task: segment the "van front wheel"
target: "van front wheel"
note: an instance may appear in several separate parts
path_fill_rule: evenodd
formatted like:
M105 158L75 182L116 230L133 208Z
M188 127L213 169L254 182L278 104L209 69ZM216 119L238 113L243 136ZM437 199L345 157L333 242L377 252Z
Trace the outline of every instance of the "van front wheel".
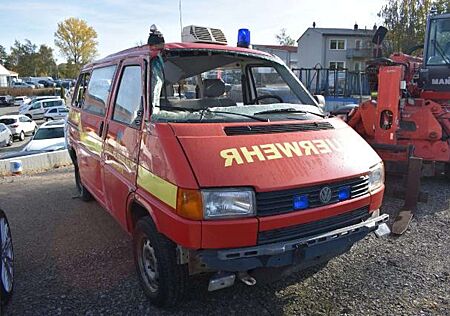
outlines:
M134 259L140 283L146 295L154 305L167 307L172 306L179 302L184 296L188 279L188 270L186 264L182 265L178 264L176 258L176 245L157 231L155 226L150 217L144 217L137 221L133 236Z

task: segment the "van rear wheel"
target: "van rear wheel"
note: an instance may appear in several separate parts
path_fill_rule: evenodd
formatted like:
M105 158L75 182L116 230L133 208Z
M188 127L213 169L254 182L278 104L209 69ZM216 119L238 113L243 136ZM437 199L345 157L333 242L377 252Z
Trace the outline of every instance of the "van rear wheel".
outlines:
M188 280L188 270L186 264L182 265L177 263L176 250L176 245L157 231L155 226L150 217L144 217L137 221L136 227L133 233L133 247L135 264L141 286L153 305L166 307L173 306L179 302L184 297Z
M93 200L93 198L91 194L83 184L82 184L79 172L78 167L75 167L75 179L76 185L80 199L83 201L87 202Z

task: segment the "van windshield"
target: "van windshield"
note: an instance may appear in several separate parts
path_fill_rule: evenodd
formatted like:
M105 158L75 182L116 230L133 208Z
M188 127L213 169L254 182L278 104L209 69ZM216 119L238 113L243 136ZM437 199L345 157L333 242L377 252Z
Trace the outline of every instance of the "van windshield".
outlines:
M152 121L181 122L219 122L256 120L261 121L273 121L291 119L309 119L313 117L322 116L322 112L312 97L287 67L277 60L248 54L238 54L234 52L203 50L173 50L152 60Z

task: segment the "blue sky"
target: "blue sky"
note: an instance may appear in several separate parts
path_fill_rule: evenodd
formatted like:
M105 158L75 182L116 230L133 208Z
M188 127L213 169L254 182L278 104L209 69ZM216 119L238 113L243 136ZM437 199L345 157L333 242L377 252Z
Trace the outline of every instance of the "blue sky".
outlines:
M179 0L154 1L134 0L80 0L76 1L62 0L57 1L41 0L0 0L0 44L8 48L13 44L15 39L21 41L28 39L37 44L47 44L54 47L53 37L58 22L70 17L82 18L97 30L99 57L133 46L140 41L146 41L150 24L155 23L165 36L167 42L180 40ZM182 0L182 18L184 27L192 24L222 28L230 44L235 45L238 29L244 27L251 30L252 44L276 44L275 35L282 28L286 28L289 35L296 39L315 21L318 27L337 27L352 28L354 23L358 23L360 28L371 28L375 22L380 22L377 13L386 1L380 0L347 0L343 1L317 0L281 0L275 1L237 0ZM63 60L56 51L56 56L59 61Z

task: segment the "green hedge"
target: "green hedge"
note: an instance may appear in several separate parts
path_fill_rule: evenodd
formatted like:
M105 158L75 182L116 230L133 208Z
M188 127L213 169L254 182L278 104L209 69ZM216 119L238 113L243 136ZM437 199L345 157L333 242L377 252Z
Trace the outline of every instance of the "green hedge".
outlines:
M40 96L51 95L55 95L59 96L61 88L41 88L37 89L27 88L0 88L0 95L22 96Z

